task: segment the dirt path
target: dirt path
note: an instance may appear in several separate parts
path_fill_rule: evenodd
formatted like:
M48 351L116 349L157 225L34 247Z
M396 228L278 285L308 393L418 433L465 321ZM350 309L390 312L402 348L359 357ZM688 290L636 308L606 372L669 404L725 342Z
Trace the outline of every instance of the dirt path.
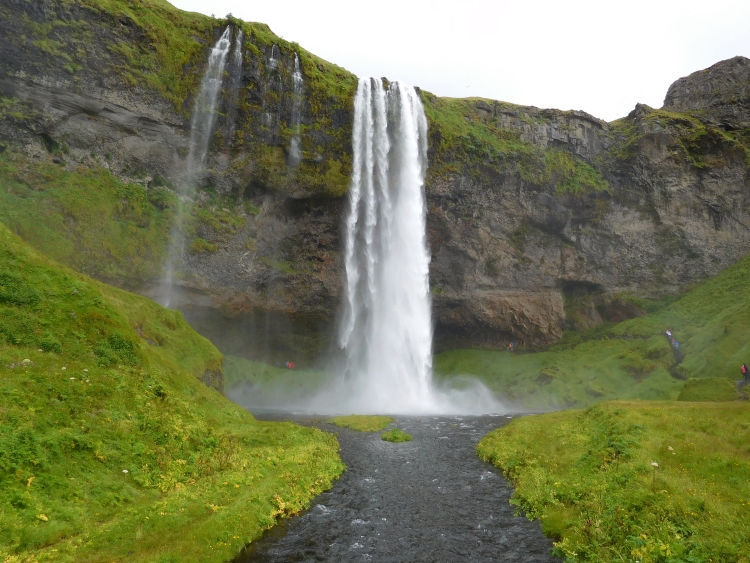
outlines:
M276 527L237 558L234 563L289 562L475 562L504 561L517 563L558 561L550 556L552 541L542 535L539 523L515 515L508 501L512 491L507 481L488 464L478 459L474 450L475 443L489 431L508 422L507 417L398 417L396 425L414 436L412 442L394 444L382 441L378 433L364 434L320 423L316 426L338 433L344 459L348 469L330 491L316 498L309 511Z

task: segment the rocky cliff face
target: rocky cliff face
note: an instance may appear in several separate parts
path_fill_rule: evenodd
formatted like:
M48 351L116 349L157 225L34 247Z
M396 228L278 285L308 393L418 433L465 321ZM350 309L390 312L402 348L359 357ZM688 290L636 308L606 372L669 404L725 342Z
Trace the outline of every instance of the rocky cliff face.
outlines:
M61 170L102 167L148 191L166 189L179 194L189 139L189 114L208 48L228 24L246 32L237 96L226 94L190 226L193 243L181 271L184 306L215 310L241 324L257 318L269 329L255 326L247 333L275 331L310 340L308 356L325 345L325 338L310 338L308 333L330 334L341 288L340 231L350 164L351 107L355 77L276 37L265 26L185 14L156 3L1 0L0 5L0 140L16 160L59 163ZM430 166L427 186L429 239L433 256L431 272L438 344L502 345L511 338L528 345L558 339L564 327L584 328L641 314L641 297L657 297L711 276L750 250L748 88L749 59L738 57L675 82L661 110L640 105L627 117L609 124L583 112L549 111L480 99L446 100L421 92L430 123ZM298 52L305 85L301 122L302 160L296 167L289 160L292 110L291 76L294 54ZM151 276L120 279L122 284L149 294L161 273L156 255ZM207 333L222 324L205 320ZM74 236L75 226L67 226L64 236Z
M728 131L747 129L750 125L750 60L739 56L718 63L707 69L699 71L678 80L669 87L664 103L664 108L674 112L699 111L704 119Z

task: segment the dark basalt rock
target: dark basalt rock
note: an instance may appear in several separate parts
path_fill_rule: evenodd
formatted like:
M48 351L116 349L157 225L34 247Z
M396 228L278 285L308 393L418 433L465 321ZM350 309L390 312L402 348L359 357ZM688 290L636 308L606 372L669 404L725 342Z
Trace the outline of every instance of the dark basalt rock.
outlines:
M689 111L700 110L715 123L725 129L730 130L742 129L750 127L750 59L738 56L717 63L706 69L698 71L678 80L670 86L664 101L664 109L675 111Z

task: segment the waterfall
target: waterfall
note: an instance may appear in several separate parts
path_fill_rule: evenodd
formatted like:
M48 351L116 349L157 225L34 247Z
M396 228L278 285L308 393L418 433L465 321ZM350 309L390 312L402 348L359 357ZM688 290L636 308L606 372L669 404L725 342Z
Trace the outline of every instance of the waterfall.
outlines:
M231 27L228 26L210 52L207 68L201 82L199 93L195 101L191 122L190 148L188 158L188 185L191 196L194 191L195 182L193 176L205 163L212 132L217 117L216 110L217 102L221 91L222 81L231 40Z
M228 65L229 71L229 85L228 90L225 145L230 147L234 135L237 115L239 95L242 84L243 48L244 35L242 30L238 28L235 38L235 43L231 53Z
M269 69L273 70L277 69L278 65L278 58L275 56L277 52L280 57L280 53L276 44L272 44L271 51L269 57L268 65Z
M355 100L353 143L353 169L350 190L350 206L345 225L344 261L346 276L344 291L344 310L339 329L339 344L346 358L346 375L359 399L358 410L374 412L428 412L438 409L431 381L432 359L432 335L431 302L428 279L430 256L427 248L424 182L427 165L427 121L420 99L413 88L394 81L386 91L379 79L360 79Z
M299 58L297 53L294 54L294 67L292 77L293 81L292 98L292 116L291 123L293 134L290 144L288 162L290 166L297 166L301 160L302 156L300 133L304 82L300 67Z
M189 150L184 175L183 188L179 198L185 202L185 206L179 204L171 231L165 275L157 300L166 307L170 306L174 295L174 276L176 264L183 257L185 250L185 235L184 228L185 218L190 212L190 204L194 196L196 183L196 174L204 167L212 134L216 119L216 108L221 90L222 82L231 40L231 27L228 26L210 52L207 66L194 105L191 122Z

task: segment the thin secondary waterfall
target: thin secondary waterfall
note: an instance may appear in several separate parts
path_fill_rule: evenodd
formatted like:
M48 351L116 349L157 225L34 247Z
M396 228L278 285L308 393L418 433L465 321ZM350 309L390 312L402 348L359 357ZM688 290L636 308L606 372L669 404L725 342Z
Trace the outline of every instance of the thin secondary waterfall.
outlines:
M177 263L182 259L185 249L185 234L184 229L185 217L190 211L189 207L195 194L196 174L205 164L212 133L217 118L216 109L221 90L224 71L231 41L231 27L228 26L210 52L208 62L194 106L191 122L190 141L182 189L180 195L185 205L179 205L172 228L164 283L158 299L161 304L169 307L174 296L174 274Z
M394 81L386 90L379 79L360 79L355 101L353 144L353 170L350 191L350 209L345 225L346 234L344 256L346 274L344 312L340 325L339 344L346 356L346 376L353 388L355 407L362 412L431 412L439 409L431 381L432 349L431 301L428 282L430 255L426 243L426 212L424 182L427 164L427 121L420 99L413 88Z
M301 160L302 155L300 135L302 108L304 82L297 53L294 54L294 67L292 77L293 81L292 100L292 115L291 124L293 132L293 136L290 143L289 156L289 164L292 166L297 166Z
M283 91L283 87L279 70L279 62L280 52L278 46L274 44L271 47L266 66L263 84L263 111L262 122L265 127L272 128L279 117L271 112L275 109L278 114L278 103L272 103L269 108L269 93L276 92L280 95Z
M243 51L243 47L244 35L242 29L237 29L234 47L228 61L229 77L229 82L227 96L227 104L226 131L225 142L227 146L231 144L235 131L239 96L242 83Z

